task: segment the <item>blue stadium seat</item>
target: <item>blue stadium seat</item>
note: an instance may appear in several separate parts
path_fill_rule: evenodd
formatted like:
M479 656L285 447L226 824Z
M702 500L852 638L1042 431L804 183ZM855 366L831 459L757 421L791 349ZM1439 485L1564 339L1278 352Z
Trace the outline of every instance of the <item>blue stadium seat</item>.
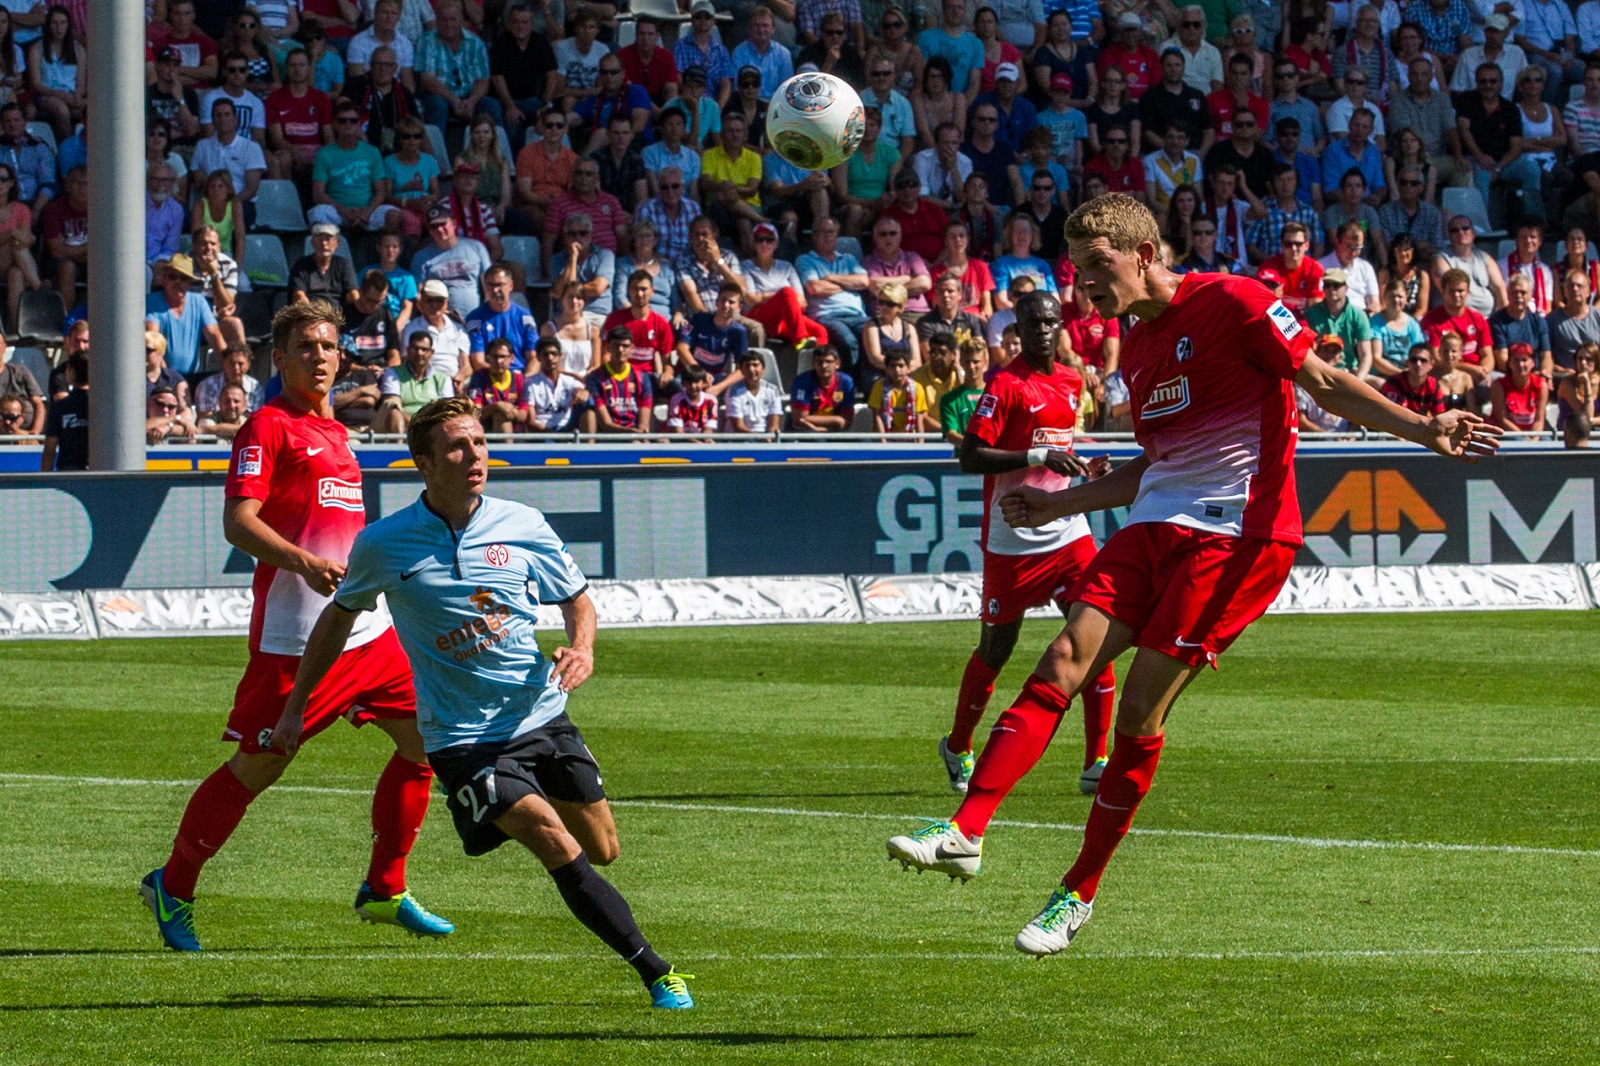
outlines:
M17 364L27 369L38 385L41 391L47 391L51 367L44 350L34 347L20 347L11 349L7 361Z
M506 259L524 266L526 279L530 287L543 280L540 258L541 254L541 246L538 237L528 236L504 235L502 239L503 251Z
M296 187L292 181L280 179L264 179L260 184L256 202L256 228L283 233L302 233L310 230Z
M253 345L260 344L271 338L272 317L285 294L262 291L242 291L237 294L235 303L237 315L243 325L247 341Z
M752 347L750 351L760 353L764 358L765 365L764 380L770 382L777 388L779 392L787 397L787 393L775 355L771 349L765 348Z
M40 121L27 122L26 132L35 138L44 142L49 146L52 155L57 154L58 150L57 140L51 123Z
M1487 206L1476 188L1451 188L1442 190L1442 211L1446 222L1456 215L1464 215L1472 222L1477 240L1495 239L1506 236L1506 231L1494 229L1490 222Z
M38 291L24 291L20 297L17 337L19 344L59 347L64 339L63 327L66 315L66 309L59 294L52 286Z
M838 238L837 247L837 252L847 252L859 260L863 258L863 251L859 238L842 236Z
M289 265L281 239L273 234L253 233L246 236L245 260L241 268L254 286L260 288L286 288L289 280Z
M438 126L428 125L426 131L431 151L439 165L442 172L448 173L452 168L451 160L446 147L444 132Z

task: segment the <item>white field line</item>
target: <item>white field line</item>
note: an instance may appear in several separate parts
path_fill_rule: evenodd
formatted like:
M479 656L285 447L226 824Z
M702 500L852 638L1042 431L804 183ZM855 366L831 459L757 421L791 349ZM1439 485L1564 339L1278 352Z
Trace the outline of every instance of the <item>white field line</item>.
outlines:
M1395 841L1306 837L1283 834L1257 834L1199 830L1135 828L1130 832L1144 836L1186 839L1204 839L1325 849L1400 850L1515 855L1541 855L1600 859L1600 850L1492 844L1474 844L1427 841ZM612 800L612 806L777 817L822 818L909 823L919 820L919 815L833 811L798 808L673 802L646 800ZM195 788L199 781L11 773L0 773L0 783L23 785L59 783L91 786ZM275 785L273 792L370 797L371 790L315 786ZM1015 828L1075 832L1083 830L1080 824L995 819L990 825Z

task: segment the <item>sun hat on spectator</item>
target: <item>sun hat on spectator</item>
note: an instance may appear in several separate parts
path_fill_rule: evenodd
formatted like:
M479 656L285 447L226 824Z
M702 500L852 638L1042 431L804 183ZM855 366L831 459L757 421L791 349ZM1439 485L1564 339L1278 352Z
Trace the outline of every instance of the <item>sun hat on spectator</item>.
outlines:
M1318 349L1331 347L1336 348L1342 352L1344 348L1344 342L1340 336L1333 334L1323 334L1318 338L1317 345Z
M1331 268L1326 271L1323 277L1323 281L1324 287L1331 284L1343 286L1347 284L1347 275L1344 269L1340 268Z
M1140 16L1136 13L1132 11L1128 11L1120 15L1117 21L1117 29L1143 29L1143 22Z
M179 252L163 263L166 269L191 281L198 281L198 276L195 272L193 261L189 255Z
M317 223L311 227L310 232L312 236L331 236L336 237L340 235L340 230L337 225L330 223Z
M1072 76L1068 73L1063 71L1055 73L1052 77L1050 84L1050 89L1072 90L1073 86Z
M1020 72L1016 64L1008 62L1004 62L999 64L996 68L994 76L996 80L1006 79L1014 81L1020 79Z
M443 281L436 279L429 279L423 283L420 289L420 296L444 299L449 299L449 291Z

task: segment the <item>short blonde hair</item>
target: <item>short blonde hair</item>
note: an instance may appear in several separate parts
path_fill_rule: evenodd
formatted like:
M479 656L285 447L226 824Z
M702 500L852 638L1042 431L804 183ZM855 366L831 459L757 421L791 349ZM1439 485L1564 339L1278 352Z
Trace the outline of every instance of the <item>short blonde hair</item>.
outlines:
M1143 202L1126 193L1107 193L1083 204L1069 216L1064 226L1065 237L1070 242L1105 238L1116 251L1130 254L1142 243L1148 242L1159 248L1161 239L1155 218Z
M879 299L881 303L887 303L902 307L907 303L908 293L905 285L898 282L889 282L881 287L879 291Z
M144 334L145 343L147 348L154 349L164 358L168 345L164 334L157 330L146 330Z

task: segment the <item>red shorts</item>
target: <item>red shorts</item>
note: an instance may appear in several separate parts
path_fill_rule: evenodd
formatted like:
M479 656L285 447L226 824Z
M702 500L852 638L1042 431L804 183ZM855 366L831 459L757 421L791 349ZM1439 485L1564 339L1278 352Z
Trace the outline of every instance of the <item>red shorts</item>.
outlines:
M311 739L341 716L358 727L374 719L415 719L416 707L411 668L392 627L375 640L343 653L310 697L306 710L302 741ZM279 719L293 687L301 659L293 655L253 652L238 686L235 699L222 739L237 742L242 753L259 753Z
M1063 605L1069 602L1068 595L1097 553L1093 537L1083 536L1052 552L1022 555L1008 555L985 553L980 611L981 622L993 625L1011 623L1021 618L1028 609L1045 605L1053 600Z
M1195 666L1214 661L1248 626L1268 609L1289 576L1297 549L1287 544L1201 531L1162 522L1135 523L1116 532L1096 556L1070 597L1103 611L1134 630L1134 643Z

